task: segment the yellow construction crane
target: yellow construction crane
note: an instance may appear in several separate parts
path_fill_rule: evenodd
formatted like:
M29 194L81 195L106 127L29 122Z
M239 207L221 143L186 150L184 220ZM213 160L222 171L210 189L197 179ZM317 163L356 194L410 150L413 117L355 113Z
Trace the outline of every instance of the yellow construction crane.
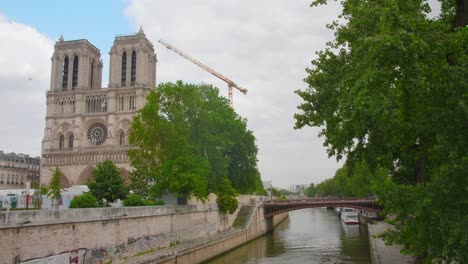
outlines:
M216 71L205 65L199 61L193 58L187 54L179 50L173 46L162 40L157 41L167 48L175 52L181 56L188 60L207 71L222 80L227 83L228 87L228 96L231 108L232 106L233 108L233 87L237 89L243 93L244 94L246 94L248 90L238 85L231 80Z

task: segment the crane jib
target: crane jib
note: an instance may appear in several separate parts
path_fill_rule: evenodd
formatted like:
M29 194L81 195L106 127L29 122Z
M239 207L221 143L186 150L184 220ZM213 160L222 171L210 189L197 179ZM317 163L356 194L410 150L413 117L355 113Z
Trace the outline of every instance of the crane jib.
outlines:
M222 80L228 84L229 98L230 104L232 107L233 103L232 92L232 87L236 88L244 94L248 94L247 93L248 90L239 86L229 79L216 71L212 69L204 64L178 49L173 46L162 40L157 41L167 48L173 51L181 56L186 59L190 61L196 65L212 74Z

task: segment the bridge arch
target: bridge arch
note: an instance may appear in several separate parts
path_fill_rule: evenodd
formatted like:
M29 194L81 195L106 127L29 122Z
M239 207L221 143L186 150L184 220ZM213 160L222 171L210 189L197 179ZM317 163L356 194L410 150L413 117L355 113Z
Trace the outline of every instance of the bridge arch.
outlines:
M375 203L375 199L367 198L357 198L335 199L325 198L327 199L302 199L282 201L269 201L265 202L263 206L264 212L264 217L267 218L273 217L275 215L295 210L303 209L307 208L328 207L343 207L375 212L379 212L383 208Z

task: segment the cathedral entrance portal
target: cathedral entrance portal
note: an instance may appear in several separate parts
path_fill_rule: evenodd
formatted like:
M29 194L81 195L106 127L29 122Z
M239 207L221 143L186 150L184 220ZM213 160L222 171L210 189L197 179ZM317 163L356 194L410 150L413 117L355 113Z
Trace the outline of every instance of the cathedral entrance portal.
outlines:
M91 166L86 167L82 172L79 177L76 183L78 185L87 185L88 182L92 180L93 172L95 168L96 167L89 165Z

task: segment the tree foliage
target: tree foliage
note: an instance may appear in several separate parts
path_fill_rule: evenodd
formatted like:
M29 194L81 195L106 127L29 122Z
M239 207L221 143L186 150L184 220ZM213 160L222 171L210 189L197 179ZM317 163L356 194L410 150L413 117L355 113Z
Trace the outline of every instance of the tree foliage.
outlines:
M122 202L123 205L126 206L147 206L164 205L164 201L160 200L153 201L141 198L142 197L136 194L130 194L132 195L128 195Z
M307 69L309 76L304 80L310 85L307 90L295 92L304 100L298 108L302 111L295 115L297 128L308 126L317 126L322 128L320 135L324 137L329 156L335 155L339 159L346 156L351 169L353 162L365 159L372 168L380 167L389 171L392 180L383 182L382 187L376 190L380 201L388 213L394 215L398 221L395 231L385 237L387 241L402 244L405 252L417 255L419 259L464 263L468 261L466 232L466 224L468 220L468 178L466 174L468 141L467 133L468 115L468 28L458 16L463 13L458 4L467 5L467 0L457 1L442 0L441 14L433 19L429 18L430 7L426 1L389 0L385 1L343 0L342 20L333 22L329 27L335 31L335 40L329 43L325 50L317 53L318 58L312 61L313 67ZM325 0L314 1L313 5L323 4ZM455 222L454 216L460 216Z
M314 186L313 184L306 190L306 194L310 197L315 197L315 195L322 197L367 197L375 194L373 189L388 179L388 176L386 170L382 169L371 170L365 161L360 162L356 162L350 170L346 164L341 168L337 170L333 178L324 181Z
M285 198L285 197L282 192L278 189L273 187L269 187L271 188L268 188L268 192L269 191L271 196L278 198Z
M86 193L76 196L71 200L69 208L93 208L98 207L98 202L95 196L90 193Z
M61 200L61 194L63 190L61 182L61 178L62 174L61 170L57 167L53 170L52 171L53 173L51 181L48 187L46 188L48 197L50 197L54 203L53 206L56 209L58 209L60 198Z
M259 192L263 189L257 167L257 149L252 131L247 129L245 120L238 116L228 104L227 100L219 96L218 89L206 84L197 85L178 83L166 83L151 91L147 98L147 103L138 113L133 120L130 141L134 148L128 152L131 162L135 169L132 178L156 184L141 184L143 191L157 196L170 192L185 198L192 196L202 199L206 197L209 192L213 192L222 197L220 201L227 200L226 196L234 197L236 192L245 193ZM233 204L232 200L225 204Z
M33 181L32 184L32 189L34 189L34 192L32 196L32 206L37 209L41 209L42 205L42 194L47 194L47 192L45 189L44 193L41 193L41 189L39 188L47 188L44 186L41 187L37 181Z
M106 160L97 164L96 168L93 172L93 180L86 185L88 186L92 195L97 198L98 202L102 202L104 198L104 200L106 205L115 201L118 199L125 199L128 193L128 187L124 185L124 181L120 175L120 169L116 166L114 162L109 160Z
M217 188L217 202L220 212L225 213L233 214L237 208L238 206L238 202L236 198L237 194L235 190L231 185L230 181L226 178L222 178Z
M289 190L283 189L279 189L279 193L280 191L281 195L285 196L290 195L298 195L301 193L299 192L294 192Z
M132 171L129 176L130 182L129 188L131 189L133 193L137 195L143 199L151 198L151 194L150 189L153 182L154 181L150 177L146 177L146 175L141 174L137 171Z
M315 187L314 183L311 183L305 190L305 195L312 198L316 197L317 193L316 186Z

